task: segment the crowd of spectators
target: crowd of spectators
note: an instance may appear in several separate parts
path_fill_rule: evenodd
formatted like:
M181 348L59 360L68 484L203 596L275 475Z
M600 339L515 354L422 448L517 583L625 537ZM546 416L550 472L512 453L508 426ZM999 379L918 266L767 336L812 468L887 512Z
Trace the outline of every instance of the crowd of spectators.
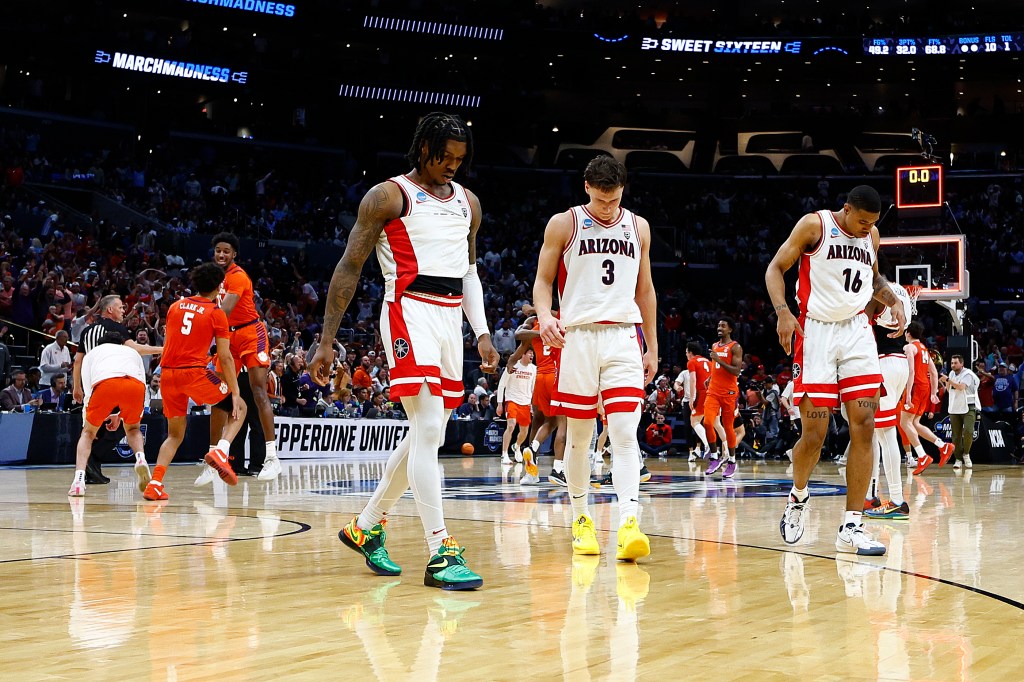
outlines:
M389 399L388 372L377 326L382 294L379 272L370 264L339 332L334 376L328 389L316 386L305 370L306 359L317 346L330 269L310 262L309 253L327 248L341 254L367 182L309 181L290 165L287 171L243 157L206 161L203 154L136 165L104 151L50 162L45 138L30 130L0 129L5 188L0 198L0 319L53 336L65 331L71 345L95 315L94 305L104 294L119 293L127 306L125 322L140 343L162 344L167 305L187 291L187 270L196 262L181 235L230 229L248 237L274 237L304 245L297 249L269 246L260 258L239 257L255 283L258 303L273 345L276 408L283 414L341 416L400 416L402 407ZM665 177L638 177L627 189L626 203L657 226L672 226L683 236L678 253L658 252L656 259L674 261L680 275L659 286L659 333L663 365L650 387L645 428L661 415L679 415L682 397L674 388L686 341L714 342L716 321L726 315L737 321L734 337L746 351L742 382L752 442L767 443L786 421L774 399L790 378L789 364L780 352L761 279L735 277L721 287L706 287L687 266L697 263L734 263L760 273L800 214L841 204L844 196L825 179L777 181L772 184L695 180L677 186ZM522 305L529 303L543 226L550 216L580 200L571 173L545 176L482 171L467 181L484 200L484 219L477 254L489 320L499 352L506 356L515 349L514 331L524 320ZM970 238L974 256L1009 269L1024 263L1021 220L1024 210L1020 187L1008 180L984 183L949 195L951 212ZM1024 323L1010 305L973 332L986 351L982 407L1015 411L1024 360L1020 338ZM153 222L108 223L97 216L81 227L71 226L63 210L24 190L25 182L80 182L85 175L88 186L149 216ZM495 410L493 391L498 379L480 374L469 326L465 327L467 400L456 416L490 420ZM949 324L944 312L926 305L921 307L930 345L943 351ZM55 338L37 366L46 379L67 371L67 359L52 359ZM33 231L15 229L15 221L32 218ZM12 363L9 352L0 344L0 363ZM988 381L994 386L992 405L986 405ZM973 302L972 319L986 314Z

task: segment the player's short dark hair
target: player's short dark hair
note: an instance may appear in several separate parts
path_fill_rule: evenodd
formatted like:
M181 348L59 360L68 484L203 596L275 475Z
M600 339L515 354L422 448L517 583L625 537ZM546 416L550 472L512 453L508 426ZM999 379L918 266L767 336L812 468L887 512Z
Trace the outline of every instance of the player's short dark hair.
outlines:
M907 327L906 332L908 333L916 339L920 339L923 338L924 332L924 328L921 322L917 321L912 321Z
M951 360L955 359L959 359L963 364L964 359L962 355L960 354L954 354L952 355L951 356Z
M218 243L227 243L233 248L236 254L240 253L240 242L237 236L230 232L224 232L217 233L211 240L211 246L215 248Z
M689 341L686 346L686 350L687 350L694 355L701 355L703 349L701 344L697 341Z
M108 331L98 340L97 346L108 344L123 345L126 339L121 333L114 331Z
M721 322L725 322L729 328L731 332L735 331L736 325L734 319L730 317L724 316L719 318Z
M427 146L427 161L432 160L441 161L444 157L447 140L466 143L466 155L460 167L468 171L471 164L474 149L471 129L462 118L457 115L440 112L431 112L423 117L417 125L411 145L406 157L408 162L417 169L421 169L421 156L423 144Z
M603 191L609 191L625 186L627 178L627 171L624 165L613 157L606 155L600 155L591 160L587 165L584 171L584 179L590 186Z
M223 269L215 263L211 262L207 262L193 268L189 271L189 276L193 291L200 294L208 293L217 289L223 281L225 274Z
M858 185L851 190L848 194L846 203L856 209L872 213L881 213L881 200L879 194L873 187L866 185Z

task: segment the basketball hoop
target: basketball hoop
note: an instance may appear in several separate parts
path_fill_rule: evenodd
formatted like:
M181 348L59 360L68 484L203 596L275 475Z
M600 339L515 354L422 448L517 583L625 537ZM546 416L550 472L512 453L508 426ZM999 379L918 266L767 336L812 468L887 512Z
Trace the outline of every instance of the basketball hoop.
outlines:
M917 315L917 302L920 294L923 289L923 286L915 284L910 284L908 285L903 285L904 289L906 290L911 302L911 315Z

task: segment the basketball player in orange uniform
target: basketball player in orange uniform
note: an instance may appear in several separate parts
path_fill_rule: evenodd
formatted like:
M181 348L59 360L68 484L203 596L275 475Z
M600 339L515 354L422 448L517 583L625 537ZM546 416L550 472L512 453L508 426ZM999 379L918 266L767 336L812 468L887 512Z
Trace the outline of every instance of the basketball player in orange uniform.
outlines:
M245 366L266 444L266 460L257 478L261 481L274 480L281 472L281 465L277 455L273 409L267 391L270 362L270 346L266 329L255 306L253 284L246 272L235 262L239 252L239 240L233 233L223 232L215 236L211 241L214 251L214 261L224 269L225 275L219 298L220 307L227 315L231 334L230 349L236 371L240 372ZM224 425L220 415L215 413L211 420L211 439L221 432ZM196 482L202 484L213 479L207 471Z
M228 318L216 303L220 285L224 278L223 270L216 263L206 263L193 269L190 274L192 288L198 295L178 300L169 307L166 320L166 339L161 364L163 408L168 424L167 437L160 448L154 473L143 494L146 500L167 500L168 496L164 489L163 478L185 435L189 398L198 404L214 406L213 414L222 413L220 422L226 426L214 436L219 439L203 459L229 486L238 483L227 454L231 442L245 421L246 407L240 396L234 362L230 350ZM215 341L223 378L207 368L210 345Z
M706 430L703 421L705 412L707 392L712 369L710 361L702 355L701 343L692 340L686 345L687 367L688 372L687 384L684 388L689 401L691 412L690 419L691 427L704 446L704 457L711 451ZM690 461L697 459L692 452Z
M742 347L730 337L736 325L731 318L722 318L717 325L719 340L712 346L711 353L712 366L707 394L704 405L704 421L712 427L706 430L708 443L714 458L705 472L705 476L710 476L722 469L723 478L733 478L737 468L735 456L737 444L737 435L734 426L739 393L738 386L738 377L742 368ZM714 426L716 418L720 419L725 435L725 443L716 456L715 451L717 436Z
M921 417L927 413L931 417L940 402L937 394L938 388L938 374L927 348L920 340L923 334L923 324L915 321L908 325L905 336L908 343L904 348L910 370L903 410L900 416L901 425L917 457L917 466L912 474L919 475L935 460L925 452L921 442L923 438L935 444L940 453L939 467L944 466L954 452L955 446L951 443L945 443L929 428L921 424Z
M520 483L539 483L539 470L536 463L538 451L544 441L554 432L553 452L554 456L553 466L548 478L548 482L563 486L567 486L564 470L564 453L566 436L565 417L552 414L551 397L554 389L561 349L546 345L540 340L539 324L534 316L529 318L516 330L515 337L518 342L528 341L532 344L537 372L533 396L533 409L532 437L528 446L523 452L525 467L525 473ZM533 315L534 307L528 304L523 307L524 314ZM553 310L552 315L557 317L557 310Z

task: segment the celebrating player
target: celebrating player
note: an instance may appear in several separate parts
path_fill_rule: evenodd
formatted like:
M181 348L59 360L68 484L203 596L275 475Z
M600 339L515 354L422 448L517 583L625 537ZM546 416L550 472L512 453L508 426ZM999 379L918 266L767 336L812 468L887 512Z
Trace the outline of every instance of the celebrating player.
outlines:
M204 263L189 272L192 288L198 295L180 299L169 306L166 321L166 339L161 364L161 387L164 413L168 423L167 436L159 451L157 464L143 496L149 500L163 500L169 497L164 489L163 478L184 437L187 424L188 401L214 406L213 413L222 412L223 430L215 435L217 442L204 457L205 463L229 485L236 485L237 479L228 459L230 443L245 421L246 407L240 396L234 362L231 355L228 317L215 303L225 274L217 263ZM209 350L213 341L223 376L219 376L207 367Z
M906 384L906 395L901 416L901 426L917 458L917 465L912 474L919 475L935 460L925 452L921 441L921 437L933 443L939 450L940 456L939 467L944 466L955 450L953 443L945 443L930 429L921 423L921 418L927 413L931 417L940 403L938 395L938 372L925 345L920 340L923 335L923 325L915 320L907 326L904 350L909 368L909 377Z
M531 407L537 369L533 362L533 352L525 343L521 343L514 354L510 357L505 371L499 381L496 398L497 402L497 416L507 415L505 431L503 435L502 452L502 463L508 463L508 453L513 433L518 425L519 430L513 450L517 463L524 458L520 447L527 437L531 421Z
M710 421L713 428L707 430L707 438L711 451L715 449L717 433L716 424L720 420L724 437L724 442L716 458L712 460L705 472L705 476L711 476L724 465L723 478L732 478L737 470L736 453L738 438L734 426L737 413L739 392L738 377L742 369L743 350L741 346L731 338L736 323L730 318L722 318L718 323L717 328L719 339L712 347L711 354L712 366L709 384L704 406L705 419ZM715 452L710 455L715 458Z
M235 262L239 252L239 240L233 233L223 232L214 236L211 242L214 249L214 262L224 270L225 274L218 298L220 307L228 317L230 336L230 350L236 372L245 367L254 400L257 407L266 445L266 458L258 476L259 481L273 481L281 472L281 466L277 453L273 410L267 391L270 362L270 348L266 328L256 309L253 284L246 272ZM224 412L214 412L210 420L211 442L224 430ZM195 483L201 485L212 481L213 472L206 468Z

